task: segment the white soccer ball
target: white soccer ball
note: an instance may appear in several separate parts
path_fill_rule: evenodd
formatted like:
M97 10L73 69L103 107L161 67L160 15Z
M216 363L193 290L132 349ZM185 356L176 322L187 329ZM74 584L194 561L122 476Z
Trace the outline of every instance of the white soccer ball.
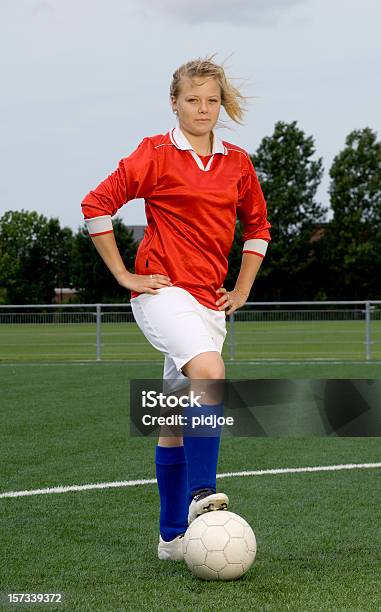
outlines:
M251 567L256 555L256 540L254 532L246 520L233 512L221 510L208 512L197 517L190 525L185 533L183 542L184 558L187 565L196 576L205 580L233 580L239 578Z

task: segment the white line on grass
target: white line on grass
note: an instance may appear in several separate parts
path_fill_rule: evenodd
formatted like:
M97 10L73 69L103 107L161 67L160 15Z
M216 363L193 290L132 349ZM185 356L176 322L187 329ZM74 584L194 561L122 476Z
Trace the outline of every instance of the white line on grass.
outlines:
M308 359L300 361L290 360L286 359L280 360L265 358L261 360L245 360L241 359L231 360L226 359L225 363L230 366L251 365L281 365L285 366L294 365L361 365L368 366L381 365L381 361L376 361L372 360L368 361L335 360L323 359ZM94 365L113 365L117 364L124 365L142 365L146 364L153 365L162 365L163 361L153 360L138 360L140 361L125 359L105 360L98 361L95 359L78 359L78 360L47 362L30 362L26 361L12 362L0 362L0 367L32 366L49 367L58 365L63 366Z
M29 496L77 491L82 491L96 489L118 488L123 487L147 485L157 483L156 479L140 479L142 480L119 481L81 485L62 486L42 489L15 491L0 493L0 498L11 498ZM217 478L227 478L245 476L251 476L274 475L290 473L302 473L321 472L345 470L381 468L381 463L366 463L364 464L347 464L324 466L318 466L295 468L284 468L261 470L233 472L222 473L217 475Z

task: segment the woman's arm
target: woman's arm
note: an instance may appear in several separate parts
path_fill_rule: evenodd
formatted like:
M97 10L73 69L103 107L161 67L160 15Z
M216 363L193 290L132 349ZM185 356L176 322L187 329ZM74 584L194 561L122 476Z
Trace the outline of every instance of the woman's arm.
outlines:
M242 173L239 185L239 193L237 211L237 215L243 226L243 250L240 271L233 291L228 292L222 287L216 292L224 295L215 303L221 310L226 310L226 314L231 314L238 308L245 304L267 249L268 243L271 239L269 231L271 226L267 219L267 209L265 199L250 157L246 154L243 158Z
M158 274L148 275L139 275L130 273L126 268L121 256L115 240L114 231L96 236L91 236L92 241L96 249L110 271L120 285L128 289L141 293L145 293L156 294L158 289L163 287L172 285L170 279L166 276Z
M245 302L248 297L257 274L263 260L263 257L252 253L247 253L243 252L240 270L236 283L234 290L235 291L245 296Z
M236 283L234 290L229 292L225 288L221 288L216 292L224 294L216 303L220 310L226 310L226 314L231 314L236 310L245 304L250 293L253 284L264 257L252 253L244 252L242 256L240 271Z

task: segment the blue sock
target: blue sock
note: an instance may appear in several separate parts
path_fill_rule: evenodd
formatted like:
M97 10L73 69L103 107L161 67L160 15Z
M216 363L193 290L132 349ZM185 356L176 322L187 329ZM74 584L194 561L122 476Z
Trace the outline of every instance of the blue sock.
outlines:
M210 415L223 416L223 403L216 405L202 405L198 408L188 406L184 410L184 415L188 418L187 425L183 429L183 440L188 469L188 506L192 500L194 492L201 489L208 488L216 492L216 477L221 430L221 426L212 429L209 425L198 426L192 429L190 425L192 416L206 416Z
M177 447L166 447L156 446L156 472L160 498L160 533L162 538L166 541L172 540L179 535L185 532L188 526L187 519L188 515L187 492L187 465L183 446Z

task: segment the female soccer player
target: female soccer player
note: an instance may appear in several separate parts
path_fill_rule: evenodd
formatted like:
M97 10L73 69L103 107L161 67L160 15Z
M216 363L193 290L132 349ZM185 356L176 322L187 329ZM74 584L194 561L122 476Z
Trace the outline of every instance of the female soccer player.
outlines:
M170 87L171 106L178 119L178 125L167 133L144 138L133 153L120 161L117 169L83 199L82 207L89 233L98 252L120 285L131 290L131 305L137 323L149 342L165 355L164 380L175 379L180 383L205 380L220 381L226 377L221 352L226 333L225 314L231 314L245 303L266 251L270 237L264 197L248 153L243 149L220 139L214 131L222 105L230 119L239 123L243 116L244 95L227 79L223 67L214 63L213 57L187 62L175 71ZM159 437L156 453L156 470L160 499L160 530L158 550L159 559L182 560L182 539L189 523L198 515L210 510L226 509L229 501L225 493L216 493L216 476L220 436L191 436L184 431L184 437ZM135 198L144 198L148 224L135 261L135 274L128 273L115 241L111 218L123 204ZM229 252L233 241L237 216L242 221L244 242L241 266L234 290L229 292L222 286L227 272ZM221 413L221 398L208 394L199 409L200 414Z

